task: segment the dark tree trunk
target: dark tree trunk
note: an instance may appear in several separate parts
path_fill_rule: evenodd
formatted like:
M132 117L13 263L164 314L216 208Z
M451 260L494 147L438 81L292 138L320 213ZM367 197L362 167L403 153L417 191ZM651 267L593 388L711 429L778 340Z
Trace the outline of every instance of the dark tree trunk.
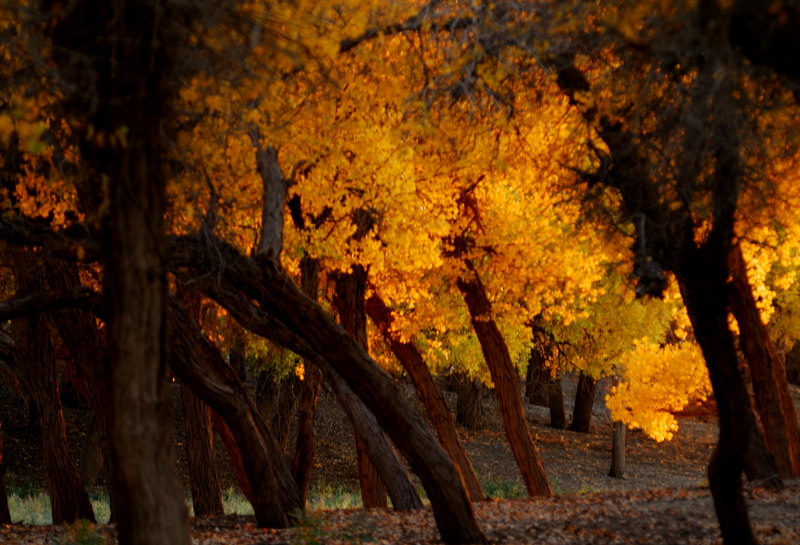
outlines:
M456 423L468 429L476 430L481 428L483 416L483 402L486 389L479 379L471 377L465 373L457 372L453 374L456 386Z
M800 385L800 342L795 342L791 349L787 353L785 357L785 364L787 381L792 384Z
M102 438L97 416L93 414L92 417L89 430L84 440L78 471L85 486L90 487L94 485L100 477L104 465Z
M440 442L451 458L460 474L473 502L485 498L470 457L458 437L455 420L449 410L443 395L435 381L416 346L411 342L400 341L392 330L393 318L389 309L384 302L376 293L367 300L366 309L368 314L395 356L412 379L417 393L439 438Z
M535 445L529 431L521 400L518 376L502 335L492 316L492 309L484 287L473 267L468 263L470 277L459 279L457 283L468 307L473 327L479 339L483 354L491 374L509 444L514 455L529 494L549 496L552 492Z
M306 360L304 364L305 375L301 389L297 412L297 436L292 467L292 473L299 490L302 504L306 505L310 484L314 456L316 436L315 426L317 402L322 380L322 372L314 362ZM318 298L319 274L319 261L308 256L304 256L300 261L301 279L301 289L307 296L316 302Z
M87 210L103 225L104 291L108 305L108 351L112 389L111 451L116 497L118 538L121 545L181 545L189 543L188 515L175 469L167 378L165 249L164 244L165 188L162 149L162 125L175 83L173 62L184 39L180 29L192 27L185 5L130 1L97 2L85 0L59 12L47 29L53 38L54 64L66 86L64 104L80 144L80 151L91 180L88 185L104 209ZM124 143L111 138L124 129Z
M57 524L69 523L81 519L95 521L92 507L75 465L68 452L66 437L66 428L59 398L55 357L50 335L49 312L16 319L12 325L12 333L17 349L8 365L26 391L36 408L41 436L47 486L51 507L53 522ZM22 249L16 249L13 257L17 287L24 293L44 292L44 267L37 257Z
M363 450L361 455L369 458L381 482L385 484L395 510L405 510L422 509L422 503L409 477L405 468L398 458L374 416L353 392L339 374L334 371L330 370L326 374L326 378L338 400L348 415L353 425L357 440L356 447Z
M566 417L564 405L564 401L562 384L560 378L553 378L548 387L548 402L551 420L550 427L557 429L564 429L566 426Z
M297 402L298 392L300 388L299 380L293 372L279 378L273 369L260 370L256 386L255 398L257 406L263 417L269 421L276 440L282 452L286 451Z
M609 472L609 476L613 478L623 479L624 477L626 462L626 425L618 420L613 423L612 442L612 459Z
M774 457L767 447L762 427L751 404L749 412L750 429L748 445L744 460L744 470L748 480L755 485L776 490L783 489L783 482L780 477Z
M569 430L582 433L588 433L590 429L591 420L597 383L597 381L585 373L581 372L579 376L576 393L575 403L572 420Z
M687 255L678 275L681 291L696 338L704 355L719 413L719 439L708 467L709 485L725 545L756 543L750 524L742 486L742 475L745 455L750 437L749 396L739 369L733 337L728 327L726 276L727 253L699 249Z
M169 323L173 335L172 344L174 351L169 363L177 377L220 416L226 426L218 426L235 466L239 463L236 453L240 453L242 462L240 470L246 478L239 478L246 496L248 484L252 486L249 498L253 506L257 523L263 527L284 527L292 523L302 507L297 489L288 466L268 425L259 413L237 373L224 359L217 348L206 338L196 324L173 297L170 301ZM230 430L231 437L226 438L225 427Z
M6 468L3 456L3 437L1 427L0 429L0 524L10 524L12 523L9 509L7 491L5 485L5 478Z
M526 374L526 381L525 396L530 404L547 407L549 403L549 397L550 385L552 381L552 373L546 364L546 360L542 351L538 346L534 346L531 350L528 362L528 366Z
M789 388L783 363L778 357L768 333L761 319L747 276L746 265L740 248L737 244L731 252L730 263L731 276L729 293L731 308L739 326L741 347L748 362L757 409L764 431L767 444L775 459L781 477L800 477L800 423Z
M362 265L354 265L349 273L340 273L335 276L335 294L334 301L341 325L364 349L368 351L366 327L365 293L367 277L367 272ZM354 431L356 445L359 480L363 504L365 508L386 507L386 491L378 473L377 469L367 455L357 430Z
M190 487L195 517L204 517L224 514L218 471L214 453L213 438L210 413L206 404L183 385L180 390L184 417L185 447L188 464Z
M173 269L195 280L195 286L228 310L238 322L251 331L290 349L301 356L315 358L319 365L332 368L342 377L373 413L419 477L430 499L435 519L443 540L448 544L482 543L486 541L478 526L466 492L456 470L444 451L405 398L395 381L372 360L369 356L319 305L304 294L276 263L266 260L259 262L241 255L235 248L205 232L202 236L176 237L170 251ZM219 271L219 275L212 280L198 273L209 268Z

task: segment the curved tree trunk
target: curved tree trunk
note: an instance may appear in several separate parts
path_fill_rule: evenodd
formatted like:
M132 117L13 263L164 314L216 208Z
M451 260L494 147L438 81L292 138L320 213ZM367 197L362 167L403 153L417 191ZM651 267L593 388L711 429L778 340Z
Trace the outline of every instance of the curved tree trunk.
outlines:
M492 317L492 309L483 285L473 267L468 263L471 275L467 278L460 278L457 283L468 307L473 327L478 337L484 357L491 373L507 437L529 494L548 496L552 495L552 491L526 422L521 400L518 377L505 342L500 331Z
M685 257L685 262L678 276L681 293L689 315L696 338L701 348L707 366L719 412L719 439L708 467L709 485L724 541L727 545L756 543L750 523L742 486L742 475L745 455L748 445L751 421L748 413L750 402L743 378L739 370L734 341L728 325L725 255L714 256L710 251L698 250Z
M243 469L252 487L251 499L257 522L262 527L285 527L292 523L302 507L294 480L267 423L262 418L235 370L224 359L217 349L203 334L188 314L174 298L170 298L169 318L174 350L170 363L175 375L223 419L235 441L236 448L244 460Z
M224 514L218 471L214 452L211 419L208 407L200 399L184 386L181 386L181 396L184 419L185 441L185 447L188 464L190 487L195 518Z
M305 357L315 358L322 367L330 366L342 377L373 413L420 478L431 502L435 519L443 540L448 544L485 543L485 538L479 528L466 492L456 470L444 451L408 402L393 379L315 302L305 295L274 261L248 258L223 241L208 233L201 236L175 237L170 249L173 270L195 280L195 286L228 310L238 322L251 331L284 346ZM212 279L194 273L209 267L219 271L219 276Z
M591 420L597 383L595 379L585 373L581 372L579 376L576 393L575 404L573 411L573 417L569 429L572 431L583 433L588 433L590 429Z
M366 309L368 314L395 356L409 375L414 383L416 391L439 438L440 442L453 461L462 478L472 500L476 501L485 498L470 457L458 437L454 418L448 408L443 395L435 381L416 346L411 342L402 342L392 331L392 313L378 294L374 293L366 302Z
M764 431L767 444L775 459L780 475L784 477L800 477L800 423L789 388L783 363L778 357L768 333L761 319L747 276L746 264L740 248L737 244L731 252L730 261L731 276L729 293L731 308L739 326L741 347L748 362L756 404Z

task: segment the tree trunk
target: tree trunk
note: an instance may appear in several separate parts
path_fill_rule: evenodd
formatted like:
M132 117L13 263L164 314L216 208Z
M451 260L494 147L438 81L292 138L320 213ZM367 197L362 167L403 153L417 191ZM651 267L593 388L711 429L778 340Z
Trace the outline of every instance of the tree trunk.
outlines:
M750 523L742 486L742 475L750 431L750 420L748 414L750 402L743 378L739 370L733 336L728 327L726 276L726 255L716 255L706 249L698 249L685 256L681 270L677 271L681 293L689 315L696 338L701 348L707 366L719 412L719 439L708 466L709 483L724 542L728 545L756 543Z
M368 314L395 356L412 379L417 393L438 436L440 442L451 458L460 474L472 501L484 499L484 495L470 457L458 437L455 420L449 410L443 395L435 381L416 346L411 342L400 341L392 330L393 318L389 309L381 298L375 293L366 301L366 309Z
M12 324L12 333L17 349L8 364L29 395L38 414L47 484L54 524L70 523L80 519L95 521L92 507L75 465L67 450L66 429L57 388L57 373L48 320L49 313L40 313L17 319ZM44 267L38 258L25 249L15 249L13 258L17 287L24 294L44 291Z
M800 385L800 342L795 342L791 349L786 353L785 360L785 364L787 381L792 384Z
M421 509L423 506L409 477L405 468L398 458L376 420L374 416L355 395L343 379L335 371L331 370L326 373L326 378L338 400L348 415L353 425L357 440L356 447L363 450L361 455L369 458L381 482L385 484L395 510Z
M566 417L564 405L563 391L561 379L556 377L551 379L548 389L548 402L551 421L549 426L555 429L564 429L566 426Z
M213 426L219 434L229 456L229 460L241 492L250 503L254 506L254 493L253 486L245 466L244 458L231 431L223 419L216 412L212 410L211 415ZM259 523L260 526L269 527L269 523L262 525ZM257 514L256 518L258 522L260 518ZM279 523L278 527L284 526Z
M240 452L244 462L242 470L252 488L249 498L253 506L257 523L263 527L284 527L292 523L302 507L297 489L288 466L268 425L262 417L235 370L224 359L217 348L205 337L197 325L175 299L171 297L169 317L174 353L170 360L170 364L177 377L220 416L233 436L226 441L230 453ZM225 426L218 426L225 440ZM232 460L237 463L234 453Z
M618 420L613 423L612 442L612 457L611 466L609 472L609 476L613 478L624 479L626 460L626 425Z
M224 514L219 477L214 453L213 438L209 409L200 399L184 386L181 386L181 396L184 419L185 441L185 447L188 465L191 494L195 517L204 517Z
M575 404L573 411L573 417L569 429L572 431L583 433L588 433L590 429L591 420L597 383L597 381L585 373L581 372L579 376L576 393Z
M731 274L729 294L731 308L739 326L741 347L748 362L756 404L764 431L767 444L775 459L780 475L787 478L800 476L800 423L789 388L783 363L778 357L768 333L761 319L747 276L746 264L740 248L737 244L731 252L730 261L730 270Z
M394 380L315 302L303 293L299 288L274 261L248 258L213 234L204 233L200 236L173 237L170 249L171 266L177 273L193 279L195 287L224 307L238 322L251 331L283 346L304 357L312 358L324 368L329 367L336 370L373 413L419 477L430 499L435 519L443 540L448 544L485 543L485 539L477 524L472 507L456 470L444 451L411 406ZM201 274L210 267L220 273L212 279Z
M305 375L301 389L297 412L297 435L292 468L292 473L299 490L302 504L306 504L309 490L314 456L316 436L315 424L317 403L323 375L318 366L309 360L305 360L304 367ZM317 302L318 297L319 273L319 261L306 255L300 261L301 279L301 289L307 296Z
M286 451L294 415L300 382L295 374L291 373L282 377L278 377L274 369L264 369L259 372L255 395L256 404L263 417L269 421L273 433L281 451Z
M549 402L549 397L550 385L552 381L552 374L550 370L546 365L546 361L541 349L537 346L533 346L529 357L526 375L526 381L525 396L530 404L547 407Z
M749 411L750 430L747 450L744 460L744 470L747 478L753 485L776 490L783 489L783 482L780 476L773 456L767 447L761 424L758 420L752 405Z
M85 486L90 487L94 485L100 477L104 462L102 441L100 427L97 416L93 414L92 416L89 430L84 440L78 469L81 478Z
M349 273L338 273L335 278L335 293L334 302L342 327L368 352L366 326L365 293L367 273L362 265L354 265ZM362 501L365 508L386 507L386 491L376 468L367 455L357 430L354 431L356 445L359 479Z
M465 373L461 372L457 372L453 374L456 384L456 422L460 425L468 429L477 430L481 428L483 415L483 402L484 394L486 389L479 379L470 377Z
M473 327L477 335L494 383L501 414L509 443L529 494L548 496L553 494L536 448L528 428L521 400L518 375L511 359L505 342L492 316L492 309L483 285L473 267L468 263L471 275L467 278L460 278L457 283L468 307Z

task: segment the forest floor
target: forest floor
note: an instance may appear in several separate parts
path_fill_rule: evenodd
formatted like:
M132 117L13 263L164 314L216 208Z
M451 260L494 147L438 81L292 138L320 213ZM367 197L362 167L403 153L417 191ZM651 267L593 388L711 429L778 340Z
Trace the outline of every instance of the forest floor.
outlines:
M679 418L680 428L671 442L656 443L639 432L628 432L626 478L616 480L607 476L610 460L611 424L599 391L590 434L548 428L549 416L545 408L528 405L526 409L530 426L555 494L553 498L492 500L473 504L479 522L491 544L718 544L721 540L706 482L705 468L716 439L716 420L706 414ZM384 543L389 544L440 543L430 509L419 512L396 512L386 509L350 509L309 513L298 528L281 531L256 529L250 516L233 515L193 521L193 542L198 545L221 545L343 543ZM482 482L511 496L524 490L502 430L493 401L486 402L485 418L479 431L459 430ZM800 544L800 480L793 480L780 493L746 486L752 523L760 543L772 545ZM329 395L321 395L316 481L357 488L351 431ZM35 435L24 424L19 403L3 404L7 396L0 390L0 421L4 423L6 482L11 490L33 490L43 487L43 470ZM0 528L0 543L68 543L63 529L50 526L14 525ZM77 455L88 418L84 410L67 410L72 447ZM93 530L115 542L113 526L102 525ZM234 482L223 458L221 465L224 487ZM568 408L573 381L565 381ZM800 389L792 388L796 401L800 402ZM179 467L185 479L185 462L179 459Z

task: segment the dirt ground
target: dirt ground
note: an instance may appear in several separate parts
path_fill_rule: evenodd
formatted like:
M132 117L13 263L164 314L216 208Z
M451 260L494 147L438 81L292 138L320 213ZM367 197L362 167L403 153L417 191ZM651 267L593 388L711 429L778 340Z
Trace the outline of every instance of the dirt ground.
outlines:
M602 390L597 396L590 434L582 434L548 428L549 416L544 407L526 406L528 421L556 496L548 499L526 499L478 502L474 506L480 525L491 543L582 544L715 544L721 542L706 484L705 467L716 439L716 422L710 417L680 418L680 429L672 441L657 444L639 432L628 432L626 479L612 479L606 475L610 464L611 422L602 403ZM314 514L298 529L276 531L256 529L250 517L231 516L194 522L194 544L351 543L440 543L429 508L418 513L359 509ZM748 501L755 530L762 544L785 545L800 543L800 481L789 481L782 492L748 488ZM354 453L349 427L330 395L323 393L320 402L316 480L357 486ZM6 482L14 491L41 488L43 471L35 435L26 425L26 416L20 401L7 402L0 404L0 419L4 423L5 457L8 467ZM459 430L482 481L522 486L492 400L488 400L482 429L475 431ZM50 543L60 530L49 527L14 526L0 529L0 543ZM71 444L77 457L88 420L87 411L68 408ZM224 486L234 484L224 454L220 453ZM564 380L569 411L575 381ZM103 527L100 531L113 538L113 527ZM177 462L185 478L185 461ZM800 400L800 391L794 387L795 400Z

